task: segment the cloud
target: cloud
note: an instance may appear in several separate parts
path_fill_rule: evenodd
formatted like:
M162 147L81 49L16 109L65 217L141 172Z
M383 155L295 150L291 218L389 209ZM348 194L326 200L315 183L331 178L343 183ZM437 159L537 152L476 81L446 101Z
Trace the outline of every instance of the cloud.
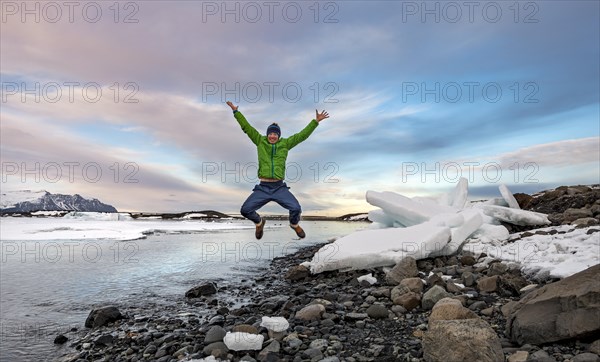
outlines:
M441 163L446 164L453 163L461 165L472 163L482 166L491 162L497 164L503 169L508 169L516 164L521 165L530 164L534 164L540 167L550 167L554 168L569 167L578 165L583 166L591 163L596 165L600 164L600 138L596 137L590 137L586 138L562 140L548 143L534 145L517 149L517 150L494 155L474 157L470 159L447 160ZM482 167L474 167L479 170Z
M404 11L412 2L359 2L301 3L303 18L296 23L281 18L282 3L276 10L274 22L267 21L265 9L259 22L233 21L229 14L223 22L221 14L207 17L206 5L249 7L248 2L140 2L135 23L114 22L109 3L101 3L105 16L99 21L21 22L19 16L10 17L2 28L1 75L5 84L46 87L53 82L62 86L63 95L56 103L43 96L41 101L22 101L21 94L10 95L2 104L2 159L13 162L97 161L111 174L110 165L135 162L144 185L76 185L115 200L129 208L193 208L202 204L236 211L253 186L251 181L223 181L220 174L205 181L207 163L225 167L256 162L256 151L223 102L232 98L260 133L273 121L279 121L286 136L301 130L314 116L314 108L328 110L332 117L321 124L312 137L290 154L289 161L300 164L304 175L293 187L303 199L307 210L330 210L364 205L359 196L367 187L388 188L432 187L399 183L397 171L402 162L427 162L456 159L499 162L503 168L516 163L533 162L550 170L580 167L589 171L572 173L583 180L598 173L592 162L597 161L599 73L598 2L575 2L568 9L558 3L539 2L534 23L523 23L525 13L515 22L512 4L499 2L504 14L500 22L485 21L479 6L470 22L462 2L463 17L458 22L432 21L433 15L406 17ZM427 85L472 82L500 84L503 98L495 103L484 100L479 89L474 101L434 101L419 94L407 99L403 87L405 82ZM335 186L322 184L329 163L336 163L341 184ZM298 85L303 95L296 102L282 93L283 86ZM243 93L258 83L263 96L255 102ZM103 97L95 104L85 98L93 95L98 83ZM564 179L555 172L545 172L544 183ZM70 102L66 81L79 83ZM278 82L272 100L265 82ZM524 103L526 95L538 99L538 103ZM322 21L327 15L339 20L333 24ZM216 84L219 88L214 95L205 86ZM313 182L317 168L320 185ZM82 86L91 86L85 94Z
M589 163L600 164L600 137L588 137L590 138L563 140L550 143L536 145L525 147L515 151L501 154L496 157L502 166L507 167L516 163L535 163L541 166L551 166L555 167L570 166L578 164L583 165Z

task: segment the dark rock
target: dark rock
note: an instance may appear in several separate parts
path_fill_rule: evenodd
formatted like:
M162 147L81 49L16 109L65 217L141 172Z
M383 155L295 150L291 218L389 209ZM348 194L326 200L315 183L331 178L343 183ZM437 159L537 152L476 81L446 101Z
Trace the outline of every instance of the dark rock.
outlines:
M547 352L543 350L539 350L529 355L527 362L556 362L556 359L550 356Z
M423 309L429 310L440 300L447 297L450 297L450 295L444 288L437 285L434 286L424 293L421 304Z
M315 361L322 360L323 356L322 352L318 349L314 348L310 348L305 350L302 352L302 357L310 360Z
M209 320L208 325L223 325L225 322L225 318L221 315L218 315L214 316Z
M582 208L578 209L570 208L563 212L563 217L565 221L567 221L571 222L577 219L586 218L591 218L593 215L592 211L589 209Z
M510 296L519 296L521 289L528 285L527 279L519 275L507 274L500 276L499 282L501 291L503 295Z
M345 314L345 318L347 320L362 320L368 318L368 315L365 313L358 313L353 312Z
M85 327L90 328L95 328L100 327L124 318L123 316L117 308L113 306L109 306L100 308L96 309L93 309L88 316L85 322Z
M56 336L54 340L54 344L64 344L68 339L67 337L61 334L57 336Z
M203 352L206 355L212 355L213 351L218 350L224 351L228 351L229 350L227 346L222 342L214 342L204 347Z
M499 263L494 263L490 265L487 274L488 276L501 275L507 272L508 268L506 264L498 262Z
M205 296L214 294L218 291L217 290L216 284L212 283L209 282L193 288L189 290L185 293L185 296L189 298L196 298L201 296Z
M258 353L257 357L259 361L276 361L280 360L277 354L280 350L280 343L276 340L272 340L269 344Z
M521 193L515 193L513 195L519 205L521 209L527 209L529 205L533 199L533 197L527 194Z
M466 271L468 272L464 272L461 277L463 283L466 287L470 287L474 285L475 285L476 277L473 273Z
M407 256L395 265L386 275L386 283L393 285L398 285L403 279L417 276L418 272L416 260L413 257Z
M454 255L452 256L451 256L447 259L446 264L448 266L454 266L459 264L459 262L458 258Z
M385 306L378 304L372 304L366 311L367 315L372 318L375 319L379 319L388 318L389 311L388 310Z
M413 278L406 278L401 281L399 285L407 287L410 291L417 293L421 293L423 290L423 283L421 279L417 277Z
M229 309L226 307L222 307L217 310L217 312L218 314L223 315L227 315L229 313Z
M431 286L437 285L438 286L444 287L446 283L443 279L438 273L435 273L430 276L429 276L427 280L427 284Z
M377 298L384 297L390 297L390 290L389 288L381 287L383 288L373 289L375 290L371 291L371 295Z
M287 273L285 275L285 279L287 279L291 281L296 281L301 280L309 276L310 274L310 270L306 267L302 265L297 265L288 269Z
M422 260L418 260L417 262L417 266L419 270L423 270L424 272L429 273L434 267L432 261L429 259L424 259Z
M471 255L463 255L460 260L460 261L462 265L473 266L478 261Z
M483 301L476 301L470 305L469 308L471 310L481 310L487 307L487 304Z
M457 285L450 281L448 281L446 285L446 290L451 293L460 293L461 290Z
M99 336L94 339L94 343L97 345L103 345L107 346L113 344L114 340L114 337L110 334L104 334Z
M480 278L477 282L477 286L480 291L485 292L494 292L496 291L498 286L499 276L495 275L493 276Z
M144 355L145 354L155 354L157 351L157 346L152 344L148 346L143 350Z
M411 310L417 307L421 304L421 295L418 293L411 292L407 292L407 293L400 295L394 299L393 298L393 303L401 306L405 309L407 310Z
M222 341L226 334L226 331L220 326L214 326L210 328L210 329L206 334L204 341L206 345L216 342Z

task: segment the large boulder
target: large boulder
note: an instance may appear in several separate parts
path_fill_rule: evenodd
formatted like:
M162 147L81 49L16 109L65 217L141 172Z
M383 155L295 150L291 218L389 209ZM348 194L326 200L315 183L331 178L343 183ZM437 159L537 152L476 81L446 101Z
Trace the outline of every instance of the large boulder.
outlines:
M519 301L506 306L503 310L507 320L506 332L511 340L521 345L526 344L543 344L568 339L600 334L600 263L562 280L545 286L528 294Z
M472 319L478 318L478 315L469 309L464 307L460 301L456 299L448 298L443 298L437 302L433 308L431 313L428 319L430 323L440 320L449 320Z
M434 305L428 323L428 331L423 334L423 359L428 362L447 361L469 361L504 362L504 357L502 348L499 338L489 324L470 310L464 307L459 300L449 298L443 298Z
M195 287L189 290L185 293L185 296L189 298L197 298L203 296L211 295L217 293L217 287L215 283L209 282Z
M393 285L398 285L403 279L415 277L418 275L418 270L416 261L412 256L407 256L395 265L386 275L386 280L388 284Z
M111 306L107 306L101 308L93 309L88 316L85 322L85 327L90 328L94 328L104 326L108 324L116 321L123 318L122 314L120 312L117 307Z

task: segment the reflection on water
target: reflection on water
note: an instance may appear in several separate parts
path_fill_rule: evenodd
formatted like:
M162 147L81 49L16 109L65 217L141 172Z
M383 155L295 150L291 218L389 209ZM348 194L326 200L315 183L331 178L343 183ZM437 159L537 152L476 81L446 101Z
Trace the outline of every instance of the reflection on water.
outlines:
M254 239L254 230L247 229L216 231L188 234L164 234L152 235L145 239L121 242L110 240L65 241L56 240L23 242L2 240L2 262L0 266L1 305L0 312L1 361L30 360L43 360L60 347L52 345L55 336L73 327L83 328L83 323L93 307L107 304L136 305L142 297L145 302L164 303L166 297L181 297L188 289L204 280L218 281L219 285L232 284L251 277L253 273L267 266L272 258L288 254L300 247L324 242L333 237L339 237L365 227L366 223L323 221L302 222L308 237L299 241L286 222L272 221L267 226L264 237L259 241Z

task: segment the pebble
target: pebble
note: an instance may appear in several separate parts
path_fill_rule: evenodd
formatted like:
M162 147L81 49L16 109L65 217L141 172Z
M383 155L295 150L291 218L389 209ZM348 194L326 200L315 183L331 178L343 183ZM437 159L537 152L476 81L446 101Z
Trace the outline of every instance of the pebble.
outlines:
M394 304L390 298L392 286L361 287L355 280L357 276L364 275L364 271L341 273L337 272L325 273L292 282L278 280L290 267L310 257L316 246L282 258L276 258L266 272L246 288L229 288L221 290L211 299L174 299L162 306L143 305L124 307L124 315L136 316L96 330L89 330L85 337L75 337L77 331L64 333L64 337L74 341L71 345L79 350L75 359L140 361L144 360L167 361L190 358L199 359L212 355L233 361L320 361L324 362L396 360L421 361L423 354L420 336L427 332L429 311L419 305L407 313L406 308ZM474 268L476 257L469 255L463 255L456 258L439 258L418 262L420 276L428 281L426 285L419 279L404 281L405 286L410 285L421 296L433 289L439 293L426 303L427 309L441 296L450 295L480 314L500 336L504 335L505 322L501 313L496 313L502 305L519 297L503 297L500 293L480 294L474 289L477 280L491 275L486 267ZM527 361L550 362L562 362L569 359L573 362L586 362L596 355L588 352L587 345L577 347L573 344L553 344L540 349L535 346L516 346L506 339L500 339L507 357L528 355ZM257 333L265 336L261 351L230 352L222 341L225 333L234 330ZM278 339L270 339L266 329L259 326L263 316L284 316L291 325ZM314 318L300 319L294 317L310 304L315 310ZM452 281L445 281L441 274L426 275L434 268L453 275ZM383 267L367 271L379 280L386 280ZM499 273L507 266L501 263L493 263L493 273ZM452 284L462 281L466 289L454 288ZM311 287L318 280L317 288Z

